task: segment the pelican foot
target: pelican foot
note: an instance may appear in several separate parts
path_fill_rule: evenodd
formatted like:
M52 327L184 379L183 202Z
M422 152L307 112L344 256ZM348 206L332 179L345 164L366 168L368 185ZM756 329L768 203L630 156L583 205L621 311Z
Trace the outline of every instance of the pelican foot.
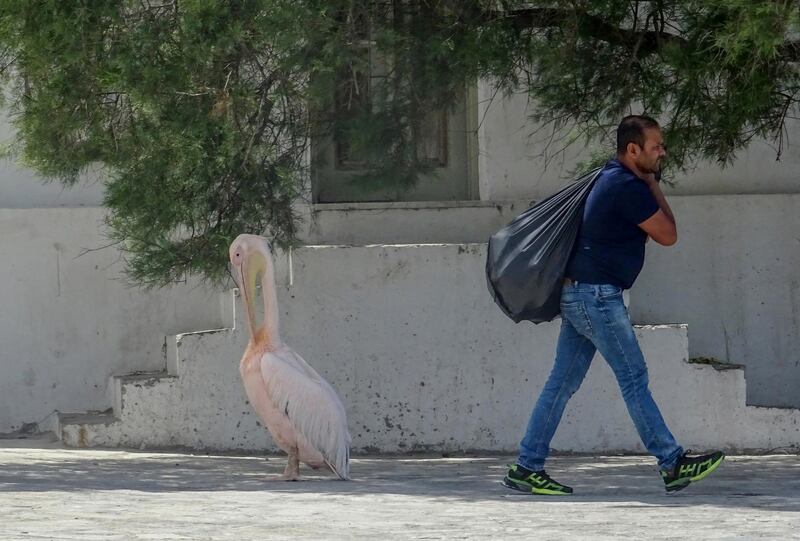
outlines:
M299 475L292 474L288 474L284 473L279 475L271 475L263 477L262 480L268 482L279 482L296 481L300 481Z

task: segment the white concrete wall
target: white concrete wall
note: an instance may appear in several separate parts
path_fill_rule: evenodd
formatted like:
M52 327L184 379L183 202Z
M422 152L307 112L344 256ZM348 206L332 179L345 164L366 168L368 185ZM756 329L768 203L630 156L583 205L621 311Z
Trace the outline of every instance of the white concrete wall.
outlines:
M220 295L190 283L159 291L147 292L128 286L123 279L119 252L113 247L80 255L83 250L98 248L108 243L101 233L104 210L100 208L52 209L0 209L0 298L3 308L0 312L0 433L16 430L24 423L40 422L54 410L69 411L104 410L112 405L106 391L109 375L140 370L153 370L163 366L164 335L188 330L221 327Z
M354 452L516 451L533 404L551 368L559 322L534 326L527 323L516 325L504 316L486 292L484 273L485 245L430 245L426 246L310 247L294 253L292 286L282 263L278 288L283 338L337 388L347 410ZM238 310L236 330L179 336L174 366L169 377L144 376L120 379L119 420L96 424L68 419L62 431L69 445L93 445L265 450L276 448L247 403L237 368L249 335ZM638 328L637 334L648 361L653 393L675 435L684 445L700 449L720 446L727 449L770 448L795 445L800 437L800 411L745 407L745 382L740 370L717 371L713 367L687 364L687 338L685 325ZM610 368L597 356L584 384L570 404L552 445L561 451L643 451Z
M562 152L564 141L552 140L550 127L537 125L529 119L533 106L528 103L526 94L517 94L507 99L493 91L484 81L479 86L479 179L481 199L496 201L524 199L540 199L555 191L568 181L577 161L589 157L581 140ZM776 153L772 146L762 141L756 141L747 150L742 152L733 166L722 168L717 163L704 163L693 172L674 178L676 185L666 192L678 195L703 194L767 194L800 192L800 183L797 176L800 166L800 122L790 121L788 127L788 141L780 161L776 161ZM614 150L612 144L608 149L610 157ZM549 163L543 156L544 152L550 159Z
M708 356L746 365L748 403L752 404L800 408L800 248L800 194L787 195L705 196L677 196L669 198L679 227L679 242L673 247L664 248L650 242L643 272L632 291L631 312L636 321L648 323L686 322L689 326L689 349L691 357Z

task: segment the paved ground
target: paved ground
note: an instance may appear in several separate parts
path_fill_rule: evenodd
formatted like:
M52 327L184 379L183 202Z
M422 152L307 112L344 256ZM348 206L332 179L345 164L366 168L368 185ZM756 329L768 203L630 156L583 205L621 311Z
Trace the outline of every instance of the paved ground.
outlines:
M340 482L304 469L307 480L294 483L264 482L264 475L281 473L285 462L282 457L215 456L111 450L70 450L27 440L1 440L0 445L0 539L163 540L186 539L490 539L522 538L615 539L800 539L800 457L792 455L730 457L713 476L675 495L665 495L651 459L644 457L558 457L549 462L549 471L558 479L573 485L576 495L563 498L532 497L508 491L498 483L511 457L453 458L355 458L352 463L353 482Z

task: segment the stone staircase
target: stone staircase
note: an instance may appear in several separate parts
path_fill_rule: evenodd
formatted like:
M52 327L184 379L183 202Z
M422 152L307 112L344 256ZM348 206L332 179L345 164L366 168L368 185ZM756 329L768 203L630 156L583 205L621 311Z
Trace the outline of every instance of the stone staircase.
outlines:
M230 356L242 338L235 323L234 308L238 295L235 290L229 292L228 309L222 320L230 322L227 328L185 333L166 337L165 368L158 372L143 372L114 376L109 381L110 394L113 398L111 411L92 414L59 414L58 434L67 446L86 447L190 448L224 450L265 448L269 439L251 412L235 376L238 369L235 356Z
M282 338L334 385L346 405L354 453L515 451L531 408L551 366L559 322L535 326L510 323L493 304L486 291L484 274L485 244L454 243L353 246L307 246L276 259ZM252 451L276 451L271 439L251 411L239 379L238 362L248 339L234 291L226 304L228 328L168 336L163 371L116 376L111 379L112 412L99 414L60 414L58 433L66 445ZM670 427L684 446L699 449L721 447L735 451L789 448L800 442L800 410L746 406L744 371L688 362L688 341L686 325L637 326L637 335L648 362L652 391ZM598 355L585 382L570 403L552 446L558 450L580 452L643 452L610 369Z

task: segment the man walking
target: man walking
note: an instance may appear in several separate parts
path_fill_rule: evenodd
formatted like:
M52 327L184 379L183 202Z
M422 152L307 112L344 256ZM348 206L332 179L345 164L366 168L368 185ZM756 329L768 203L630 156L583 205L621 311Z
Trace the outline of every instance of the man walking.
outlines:
M647 236L662 245L669 246L678 241L675 220L655 177L666 154L659 124L651 117L634 115L623 118L617 130L617 156L605 165L587 199L575 248L568 264L561 299L562 324L553 368L531 415L516 464L511 467L503 481L507 487L529 493L551 495L572 494L572 489L551 479L543 469L551 442L568 401L581 385L596 350L600 352L614 372L630 415L646 449L657 459L667 492L676 491L704 478L718 467L725 457L721 451L699 456L688 456L669 431L649 390L647 369L622 297L622 290L631 288L643 265Z

